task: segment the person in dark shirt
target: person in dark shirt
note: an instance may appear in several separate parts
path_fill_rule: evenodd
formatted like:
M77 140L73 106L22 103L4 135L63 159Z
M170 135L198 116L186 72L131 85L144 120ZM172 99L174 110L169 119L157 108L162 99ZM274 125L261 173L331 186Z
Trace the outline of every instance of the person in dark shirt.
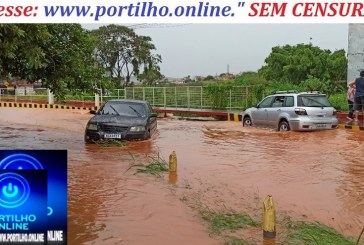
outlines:
M356 87L354 98L354 117L355 117L354 121L357 122L358 122L358 117L359 111L362 112L363 112L364 106L364 70L360 72L360 77L357 78L348 85L353 86L355 83L355 87Z

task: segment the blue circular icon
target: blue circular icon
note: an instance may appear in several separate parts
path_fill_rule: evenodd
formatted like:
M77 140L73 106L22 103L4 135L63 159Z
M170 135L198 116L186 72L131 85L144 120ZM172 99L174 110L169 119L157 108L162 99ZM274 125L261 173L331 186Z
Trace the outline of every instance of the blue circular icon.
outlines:
M6 208L15 208L20 206L26 202L29 197L30 193L30 189L29 184L24 177L16 173L4 173L0 175L0 206Z
M52 208L48 206L47 209L48 207L48 211L47 215L50 216L53 214L53 208Z
M25 154L15 154L8 156L1 161L0 164L0 169L3 170L42 170L43 168L42 164L35 158L29 155Z

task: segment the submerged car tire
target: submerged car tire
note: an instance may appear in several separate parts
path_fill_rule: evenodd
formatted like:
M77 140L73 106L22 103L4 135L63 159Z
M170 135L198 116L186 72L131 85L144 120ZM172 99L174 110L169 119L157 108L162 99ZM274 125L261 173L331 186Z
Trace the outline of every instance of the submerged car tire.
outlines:
M150 131L146 131L143 138L144 138L144 140L150 139L151 137Z
M90 144L95 143L89 140L86 140L85 138L84 143L86 144Z
M245 116L247 117L244 117L243 122L243 126L248 127L253 125L250 117L249 116Z
M286 120L282 120L279 124L278 129L278 131L290 131L290 127L288 122Z
M89 144L96 143L94 141L87 139L86 140L86 136L84 136L84 142L85 144Z

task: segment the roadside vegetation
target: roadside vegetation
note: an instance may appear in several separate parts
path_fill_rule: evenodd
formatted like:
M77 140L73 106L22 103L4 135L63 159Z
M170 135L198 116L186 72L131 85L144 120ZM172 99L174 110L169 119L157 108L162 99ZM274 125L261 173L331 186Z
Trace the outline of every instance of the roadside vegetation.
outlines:
M260 244L260 239L258 238L262 236L261 224L261 220L257 220L250 216L246 213L230 211L214 211L205 207L198 211L201 217L207 224L211 234L222 238L225 245L255 245ZM276 245L353 245L364 244L359 242L360 237L356 238L359 239L345 237L336 230L323 224L316 222L311 222L294 220L287 216L277 219L277 230ZM247 236L243 234L257 234L257 236ZM250 231L247 233L243 232L245 231Z
M160 173L167 172L169 171L168 165L166 161L158 157L159 158L152 158L149 164L146 165L138 168L137 171L137 173L146 173L154 175L159 175Z
M160 72L159 64L162 60L160 55L155 52L156 48L150 37L137 35L133 29L119 25L107 25L91 31L85 29L79 24L0 24L0 37L2 41L0 45L0 76L6 80L25 80L30 83L41 80L44 87L48 88L55 94L57 101L65 101L65 96L77 90L90 93L97 92L101 89L121 88L131 85L130 77L136 77L145 84L151 84L164 77Z
M136 174L138 173L142 173L154 175L159 176L169 170L168 164L165 160L160 157L158 152L157 156L147 156L149 160L146 164L141 163L135 159L133 155L130 156L134 159L134 164L130 165L126 172L130 170L131 169L136 168Z
M31 83L42 80L43 87L49 88L55 95L58 102L69 100L93 101L95 92L115 98L130 98L130 93L125 94L120 89L134 87L132 77L136 78L143 86L165 87L151 91L133 91L133 96L150 100L150 94L154 95L161 104L164 98L166 104L189 100L192 104L182 105L192 108L200 108L205 102L209 109L237 109L242 110L255 104L268 94L278 90L317 91L327 94L332 105L338 110L347 111L346 92L347 60L344 49L333 51L327 50L308 44L287 45L272 47L271 52L265 59L262 67L256 71L242 73L235 75L228 73L224 73L217 76L195 77L187 76L182 79L185 84L179 85L168 83L159 68L163 58L156 52L156 48L150 37L137 35L133 29L119 25L106 25L94 30L86 30L79 24L0 24L0 36L3 41L0 47L0 77L6 80L11 79L25 80ZM176 97L161 97L165 91L183 90L185 86L203 86L203 95L198 98L190 98L188 94L182 92ZM235 92L246 97L244 101L235 101L230 95Z
M210 235L222 241L224 245L258 245L262 244L279 245L364 245L364 241L362 236L364 232L364 226L361 233L350 237L345 236L335 229L324 224L309 219L304 215L290 214L283 210L276 210L276 237L274 243L263 243L263 232L262 228L263 212L262 208L263 204L263 200L259 197L259 193L256 192L251 195L246 195L242 198L242 202L236 203L232 205L222 198L212 185L202 189L198 186L192 186L186 181L179 186L183 191L180 200L197 213L201 220L208 228Z
M345 237L337 231L332 228L320 223L311 223L299 221L294 222L290 222L285 229L288 229L288 234L283 243L285 244L300 245L325 245L329 244L338 245L356 245L356 242Z

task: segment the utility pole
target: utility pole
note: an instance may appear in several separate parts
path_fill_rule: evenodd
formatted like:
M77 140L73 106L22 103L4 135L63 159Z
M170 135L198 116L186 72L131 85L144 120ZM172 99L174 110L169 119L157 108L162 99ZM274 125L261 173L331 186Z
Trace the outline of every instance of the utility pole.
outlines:
M227 74L229 74L229 64L227 64Z
M361 70L364 70L364 62L363 64L364 56L364 24L349 24L348 37L348 52L347 54L348 58L347 79L347 83L353 80L357 77L358 77Z

